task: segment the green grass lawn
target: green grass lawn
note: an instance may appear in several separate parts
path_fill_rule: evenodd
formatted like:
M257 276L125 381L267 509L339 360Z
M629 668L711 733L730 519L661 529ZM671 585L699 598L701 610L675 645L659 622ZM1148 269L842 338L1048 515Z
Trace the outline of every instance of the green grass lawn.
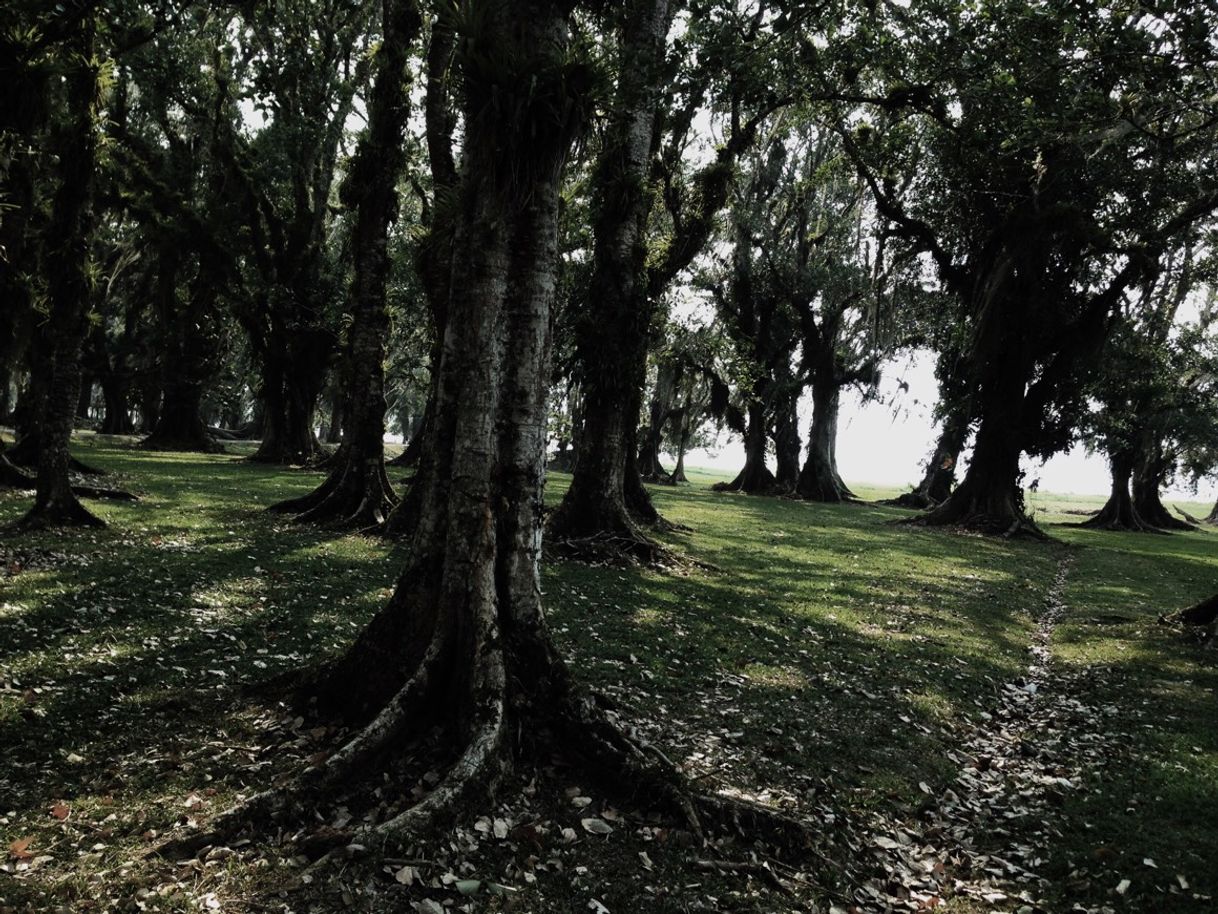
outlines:
M141 848L185 818L203 819L332 743L334 735L242 690L340 650L389 594L404 556L394 543L297 527L260 509L316 485L319 474L250 465L235 457L143 453L123 441L84 436L78 454L142 496L139 503L91 503L110 528L0 538L0 797L0 910L407 911L430 900L458 910L595 911L796 910L809 898L823 910L853 878L822 861L808 864L807 899L774 895L762 881L698 870L695 853L635 808L617 808L560 760L511 784L493 814L531 822L530 840L486 840L474 814L446 847L421 849L429 861L409 886L373 858L318 879L303 878L289 849L242 848L234 856L186 866L138 859ZM1065 547L953 535L890 525L908 512L865 504L831 506L712 493L713 474L694 473L690 487L654 489L660 512L692 530L665 536L669 544L714 567L675 574L573 564L548 565L543 580L551 623L572 665L707 789L736 792L805 816L821 826L830 855L851 850L830 840L846 823L874 816L913 820L925 796L948 789L958 770L948 753L1027 666L1029 636ZM1124 735L1120 756L1095 767L1098 788L1065 800L1046 867L1058 911L1075 901L1127 911L1208 911L1218 887L1210 850L1218 833L1218 720L1214 655L1155 623L1157 616L1218 590L1218 539L1208 532L1161 537L1102 533L1054 525L1081 502L1038 493L1032 503L1054 537L1078 550L1054 647L1059 664L1078 669L1087 704L1109 708L1104 723ZM518 890L509 896L464 896L442 878L447 868L461 879L489 880ZM589 809L619 824L609 837L586 835L579 826ZM19 516L27 499L0 493L0 524ZM546 496L556 501L569 480L556 474ZM594 805L577 809L567 796L591 796ZM860 486L866 497L894 494Z

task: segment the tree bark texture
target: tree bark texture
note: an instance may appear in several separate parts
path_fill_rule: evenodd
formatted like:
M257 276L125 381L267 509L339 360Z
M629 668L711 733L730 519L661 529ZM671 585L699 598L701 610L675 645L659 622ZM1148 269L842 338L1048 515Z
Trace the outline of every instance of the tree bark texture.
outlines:
M1112 452L1109 457L1112 480L1110 496L1098 514L1079 524L1084 527L1106 530L1154 532L1155 528L1141 517L1132 499L1130 485L1135 463L1135 454L1132 448L1122 448Z
M812 384L813 416L809 433L808 452L796 488L796 494L802 499L834 503L856 498L840 476L836 461L837 428L840 398L840 388L835 379L826 373Z
M93 58L94 25L87 19L73 40L74 63L66 78L67 117L59 135L59 183L53 203L46 255L50 345L49 378L44 407L34 505L15 525L23 529L68 525L104 526L104 522L88 511L73 495L69 475L70 461L69 446L80 385L81 357L92 293L89 266L89 245L94 223L93 198L98 142L95 120L99 78Z
M658 92L671 13L668 0L635 0L625 11L620 33L621 65L610 121L595 171L593 268L587 309L576 328L580 383L583 394L583 423L575 441L576 455L572 483L548 524L549 539L560 553L576 556L596 552L596 544L607 541L648 562L655 556L654 544L638 530L637 521L651 522L659 518L639 477L636 440L653 304L645 278L647 249L646 226L652 203L650 176L658 122Z
M369 126L362 138L343 194L345 203L356 211L351 243L355 267L349 294L350 326L343 369L344 425L342 440L328 478L312 494L275 505L276 510L299 512L301 521L324 522L357 529L382 525L397 499L385 470L383 441L385 412L384 365L388 321L385 300L389 264L388 233L397 208L396 183L405 163L404 134L409 115L409 54L423 21L415 0L387 0L383 4L384 39L377 59L378 68L369 106Z

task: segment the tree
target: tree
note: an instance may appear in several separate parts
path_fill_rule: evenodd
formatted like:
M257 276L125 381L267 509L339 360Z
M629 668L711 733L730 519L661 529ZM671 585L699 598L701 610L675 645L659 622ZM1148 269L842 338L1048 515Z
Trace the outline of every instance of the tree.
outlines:
M839 134L893 231L933 261L944 289L957 300L959 319L971 328L965 364L978 427L971 461L960 487L921 520L932 525L967 525L991 532L1037 532L1024 515L1018 483L1020 455L1047 456L1069 443L1083 404L1086 369L1096 360L1112 317L1127 291L1154 275L1165 250L1175 238L1218 206L1210 171L1197 166L1212 150L1214 120L1203 89L1205 42L1197 43L1198 18L1191 11L1153 14L1136 7L1097 17L1088 6L1050 9L994 0L974 9L941 4L877 11L864 33L884 52L875 54L874 82L859 81L859 101L872 117L838 124ZM922 158L904 204L893 187L903 165Z
M576 456L572 484L546 526L553 549L568 556L599 556L607 544L614 555L651 562L663 552L638 526L661 521L637 470L637 436L653 321L657 304L678 276L692 264L713 234L718 213L727 202L738 157L751 146L764 119L788 100L773 87L774 71L747 65L759 47L774 40L765 5L744 12L732 5L709 4L689 26L687 37L674 45L675 62L667 64L667 25L678 5L660 0L634 0L615 22L617 78L610 116L593 171L593 261L586 302L576 327L583 424L575 438ZM705 107L712 76L737 57L745 58L712 106L727 114L728 136L708 161L691 170L685 157L695 116ZM653 226L667 219L667 231L661 235Z
M371 527L383 523L396 498L385 470L383 447L385 406L384 379L385 341L388 334L386 287L389 269L388 233L396 208L396 185L405 160L404 135L409 113L409 54L423 19L414 0L385 0L382 5L382 39L376 65L377 71L368 106L368 128L362 137L341 193L344 204L354 210L351 244L353 275L349 292L349 324L345 358L342 367L344 404L342 441L328 477L312 494L274 505L275 510L300 512L300 520L333 522L348 527Z
M19 530L64 525L105 526L103 522L77 501L71 485L69 445L80 384L81 354L92 297L89 247L94 226L93 195L98 156L97 114L101 63L96 56L96 20L90 15L83 19L64 42L61 53L64 59L64 115L56 128L55 147L58 157L58 181L47 231L46 286L49 301L48 328L49 345L45 413L41 429L34 505L15 525Z
M462 804L490 789L514 757L535 759L557 744L608 783L648 794L664 810L683 817L698 831L738 815L771 822L802 836L801 827L749 805L691 793L674 767L624 733L573 680L548 633L541 602L539 571L550 311L556 284L559 193L563 164L590 108L593 79L586 49L569 50L567 11L552 2L472 2L455 56L466 129L455 223L454 263L466 281L453 284L438 375L438 409L433 441L437 459L428 465L411 558L393 597L334 668L321 694L367 725L302 783L262 793L214 822L212 832L169 843L161 852L178 854L242 825L300 813L295 807L325 789L349 788L351 779L404 739L439 724L453 750L453 762L430 793L364 828L364 837L403 842L454 818Z

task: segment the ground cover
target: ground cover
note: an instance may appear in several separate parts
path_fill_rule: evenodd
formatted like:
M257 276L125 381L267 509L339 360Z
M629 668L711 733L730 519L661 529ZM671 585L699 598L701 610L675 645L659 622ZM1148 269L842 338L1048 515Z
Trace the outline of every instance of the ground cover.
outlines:
M705 565L669 573L553 562L545 570L546 603L561 644L579 674L705 786L752 797L808 819L820 836L813 854L785 862L741 839L705 849L647 814L645 798L621 798L569 778L563 758L537 772L520 772L498 801L426 848L369 849L342 866L310 871L292 835L212 851L195 861L163 861L140 856L156 837L207 819L238 797L292 772L340 735L253 687L339 651L390 592L403 548L383 540L298 527L260 508L315 486L320 474L247 464L237 456L143 453L125 439L85 438L80 453L142 496L136 504L97 504L110 528L0 538L0 851L0 910L338 910L762 911L950 904L960 910L1016 910L1025 903L1131 910L1203 911L1216 888L1203 860L1218 827L1218 763L1213 655L1155 620L1216 588L1218 557L1212 533L1156 537L1094 532L1056 525L1080 500L1037 493L1032 502L1058 543L1009 542L892 525L908 512L866 504L828 505L712 493L702 473L687 487L654 489L662 513L690 529L664 538ZM1036 697L1021 739L1079 782L1050 792L1051 816L1031 800L998 827L971 812L961 826L976 854L930 841L939 859L913 879L900 845L931 830L945 797L965 793L976 760L961 755L1011 712L1012 687L1025 683L1050 596L1061 603L1047 640L1050 688L1103 742L1059 741L1058 704ZM1035 848L1048 819L1052 833L1034 866L978 881L979 860L1019 843ZM0 523L18 516L24 499L0 494ZM318 809L319 824L342 824L346 809ZM568 477L554 475L546 499L559 499ZM420 790L431 773L419 758ZM867 497L893 494L859 486Z

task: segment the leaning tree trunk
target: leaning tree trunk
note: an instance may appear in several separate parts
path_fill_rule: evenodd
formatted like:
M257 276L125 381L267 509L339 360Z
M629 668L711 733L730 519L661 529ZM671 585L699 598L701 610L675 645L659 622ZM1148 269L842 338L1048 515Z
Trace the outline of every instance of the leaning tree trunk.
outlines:
M383 764L389 749L400 758L402 742L438 728L453 760L429 792L417 800L405 789L391 791L403 804L373 822L356 815L355 831L330 830L311 844L401 846L417 842L486 797L513 763L547 763L556 749L601 782L684 821L702 838L702 824L772 822L785 834L807 839L803 827L749 804L693 794L673 764L623 731L573 680L550 635L542 608L539 566L551 303L556 289L560 169L580 100L569 96L590 79L581 66L563 60L564 18L551 3L479 0L473 6L461 69L467 98L463 210L452 245L462 282L454 286L443 344L433 451L410 561L393 596L331 672L329 697L351 716L369 721L349 742L293 785L261 793L215 822L211 831L162 845L160 852L173 858L252 823L304 822L325 792L342 793L361 781L379 792L391 768Z
M956 408L948 412L934 449L926 463L922 480L913 490L885 503L897 506L922 510L935 507L949 497L955 482L956 467L968 436L970 422L964 409Z
M768 440L765 405L760 399L754 398L748 405L746 430L744 438L745 456L745 464L736 477L728 483L719 483L711 487L717 491L737 491L749 494L764 494L772 492L775 487L775 477L766 464L767 444Z
M671 17L668 0L637 0L624 11L621 33L621 67L608 130L596 168L592 300L576 331L583 396L583 424L576 439L576 462L571 484L547 526L550 545L563 555L598 558L608 543L613 551L651 563L661 552L657 544L639 530L638 524L660 520L638 473L636 441L653 304L644 280L647 248L646 225L653 195L649 178L657 127L656 85L661 81L666 38Z
M1109 498L1099 513L1078 525L1079 526L1105 530L1155 532L1155 528L1140 516L1131 495L1130 482L1134 470L1135 456L1131 448L1122 448L1109 455L1112 483Z
M387 246L389 226L397 207L395 187L404 163L403 135L409 116L409 52L422 24L421 14L416 2L385 2L384 41L381 48L378 73L369 106L369 127L360 142L343 194L345 203L356 210L351 242L355 266L349 295L351 319L345 368L344 431L329 477L310 495L279 503L272 509L300 513L299 521L329 523L348 528L367 528L383 524L396 499L385 470L383 441L385 409L384 378L385 339L389 330L385 299L389 262Z
M69 446L80 387L82 350L92 292L89 261L89 246L94 224L93 197L98 141L94 120L99 78L93 58L94 24L87 19L72 43L75 64L67 76L67 119L60 134L59 163L60 183L55 195L48 232L47 285L49 304L49 380L41 429L35 504L15 525L27 529L64 525L105 526L103 522L78 502L71 488Z
M840 388L833 379L822 379L812 385L813 417L810 429L808 451L795 491L800 498L809 500L835 503L855 498L840 476L836 462L836 443L840 396Z
M1183 531L1196 529L1194 525L1174 516L1162 502L1160 494L1169 464L1164 458L1161 445L1152 433L1146 433L1142 438L1131 481L1133 506L1142 521L1161 530L1179 530Z
M959 526L994 534L1039 533L1024 513L1022 493L1018 487L1020 447L1005 415L984 417L978 430L972 458L963 480L946 500L913 522L933 526Z

